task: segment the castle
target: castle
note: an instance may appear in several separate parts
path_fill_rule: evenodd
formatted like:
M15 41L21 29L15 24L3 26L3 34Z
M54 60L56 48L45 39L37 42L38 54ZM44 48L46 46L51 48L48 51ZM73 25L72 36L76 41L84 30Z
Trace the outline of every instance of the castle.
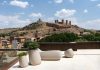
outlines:
M55 20L55 23L62 24L71 25L71 21L65 20L66 21L65 23L63 18L61 22L58 21L60 20Z
M37 23L41 24L42 27L48 26L58 28L56 29L69 28L72 26L71 21L66 20L62 19L61 21L57 20L54 20L54 23L47 22L43 22L40 18L37 22Z
M61 21L59 20L54 20L54 22L45 22L40 19L38 19L37 22L32 23L22 28L22 31L26 31L28 36L31 35L34 37L38 37L36 38L41 37L43 37L47 35L52 35L50 34L59 33L70 32L80 35L83 31L84 33L84 29L81 28L76 25L72 25L72 22L71 21L62 19Z

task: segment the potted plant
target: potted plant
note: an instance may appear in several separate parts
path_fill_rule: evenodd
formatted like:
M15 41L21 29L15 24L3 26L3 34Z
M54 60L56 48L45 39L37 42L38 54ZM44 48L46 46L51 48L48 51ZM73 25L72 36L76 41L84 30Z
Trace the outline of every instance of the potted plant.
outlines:
M39 45L37 42L30 41L26 41L24 44L24 48L28 48L29 50L29 63L33 65L37 65L41 63L41 61L40 52L38 51Z
M17 55L19 59L19 63L20 67L24 67L28 66L28 65L27 53L26 52L22 52Z

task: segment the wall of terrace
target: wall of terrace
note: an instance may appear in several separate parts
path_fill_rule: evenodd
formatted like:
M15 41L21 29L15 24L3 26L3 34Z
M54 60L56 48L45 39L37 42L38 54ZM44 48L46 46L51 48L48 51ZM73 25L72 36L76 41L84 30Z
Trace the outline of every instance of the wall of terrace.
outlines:
M100 49L100 42L76 42L78 43L74 42L69 42L71 43L63 42L41 42L40 45L40 49L43 50L60 50L64 51L69 48L71 48L75 51L78 49Z
M69 48L73 48L74 51L77 51L77 49L100 49L100 42L77 42L79 43L71 42L70 43L64 42L43 42L39 43L40 45L40 49L44 51L47 50L60 50L64 51ZM28 49L26 48L19 49L15 48L17 49L13 49L9 48L11 49L0 49L1 54L3 52L7 54L8 56L10 58L5 59L8 60L0 65L2 66L0 68L2 70L8 70L8 68L9 68L19 60L15 57L18 57L16 55L18 55L14 52L17 51L15 52L20 51L28 51ZM12 54L15 54L14 56L10 56L8 55L12 55L11 54L11 51L15 53ZM10 62L7 62L9 61L10 59ZM0 57L2 57L1 55ZM6 68L5 69L5 67L6 67ZM10 53L10 54L9 54L9 53Z
M60 50L64 51L69 48L71 48L76 51L78 49L100 49L100 41L98 42L76 42L78 43L74 42L69 42L71 43L63 42L39 42L40 46L40 49L44 51L47 50ZM14 50L23 51L27 51L28 49L27 48L19 49L15 48L17 49L0 49L0 51L16 51Z

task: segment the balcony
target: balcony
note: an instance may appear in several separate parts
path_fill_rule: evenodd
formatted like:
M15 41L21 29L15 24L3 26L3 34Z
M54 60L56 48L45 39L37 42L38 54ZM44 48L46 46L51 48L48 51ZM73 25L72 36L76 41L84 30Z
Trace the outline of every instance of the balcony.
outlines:
M41 61L43 62L39 65L35 66L29 65L28 67L22 68L19 67L19 62L18 62L15 64L10 68L7 70L67 70L65 69L70 70L99 70L100 66L99 68L100 62L100 50L98 49L94 49L90 50L92 49L84 50L80 49L76 51L74 51L74 55L75 54L73 58L66 58L62 57L61 60L57 61ZM63 52L62 50L62 54L63 56Z
M40 65L34 66L29 65L28 67L22 68L19 67L19 63L16 55L18 55L16 54L22 51L26 51L29 49L0 49L0 54L1 52L0 56L3 56L1 57L0 58L0 68L1 68L0 70L34 70L32 69L37 70L57 70L55 69L60 70L67 70L65 69L72 70L97 70L99 69L100 61L100 42L86 42L74 43L76 42L72 43L74 42L68 43L59 43L55 42L57 43L39 43L40 45L40 49L44 51L49 50L61 50L62 52L63 57L64 55L64 53L63 53L66 49L71 48L74 50L75 50L74 53L75 54L73 58L66 58L62 57L61 60L57 61L42 61L42 63Z

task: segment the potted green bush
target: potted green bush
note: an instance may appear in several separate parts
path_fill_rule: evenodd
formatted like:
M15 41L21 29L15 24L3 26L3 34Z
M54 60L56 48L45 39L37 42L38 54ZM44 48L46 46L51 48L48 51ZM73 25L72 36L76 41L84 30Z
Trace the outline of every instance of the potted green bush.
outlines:
M30 41L26 41L24 44L24 47L29 49L29 63L33 65L37 65L41 63L41 61L40 52L38 51L39 45L37 42Z
M19 60L19 63L20 67L24 67L28 66L28 65L27 53L26 52L22 52L17 55Z

